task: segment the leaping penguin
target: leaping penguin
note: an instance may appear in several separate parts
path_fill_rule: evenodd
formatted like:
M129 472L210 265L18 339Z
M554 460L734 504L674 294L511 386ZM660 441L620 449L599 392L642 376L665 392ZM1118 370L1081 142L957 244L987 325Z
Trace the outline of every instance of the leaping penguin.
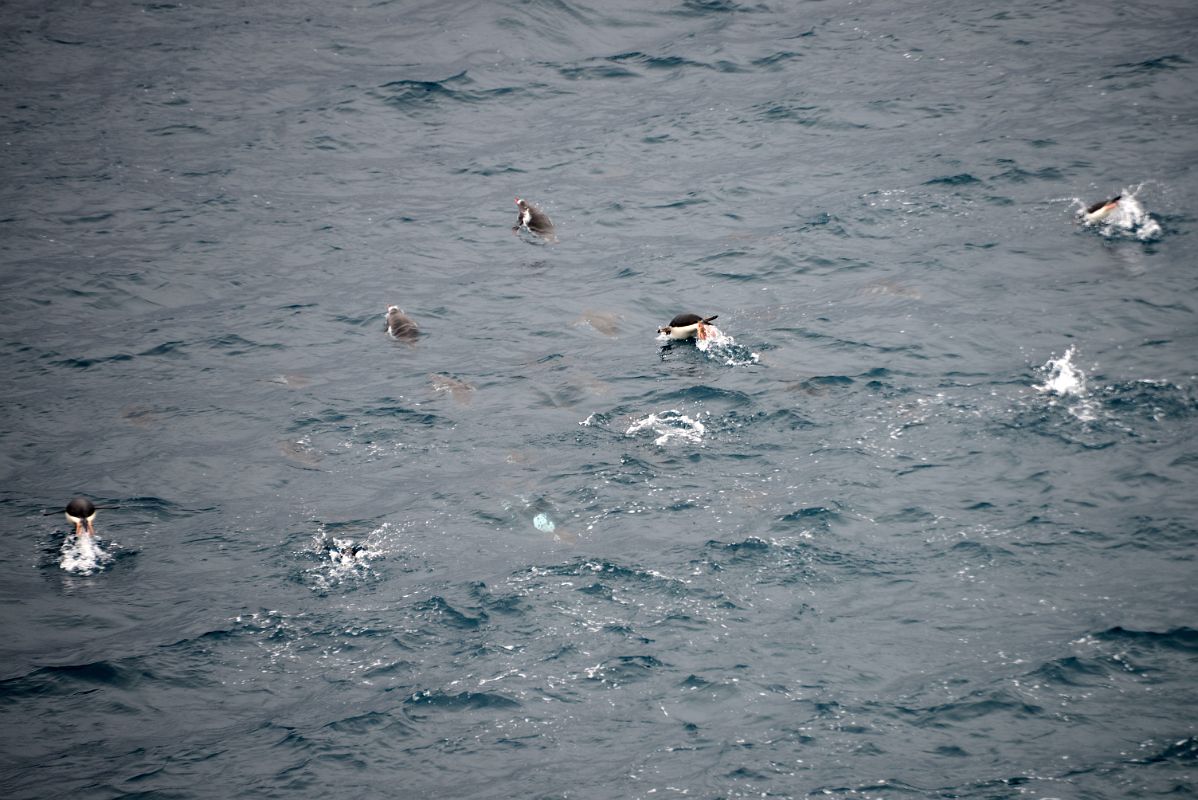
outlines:
M677 314L668 325L659 328L658 332L665 335L674 340L681 340L696 337L703 340L707 337L705 327L719 316L715 315L705 318L693 313Z
M1085 209L1080 214L1083 224L1090 225L1102 221L1115 211L1121 198L1121 194L1110 199L1098 202Z

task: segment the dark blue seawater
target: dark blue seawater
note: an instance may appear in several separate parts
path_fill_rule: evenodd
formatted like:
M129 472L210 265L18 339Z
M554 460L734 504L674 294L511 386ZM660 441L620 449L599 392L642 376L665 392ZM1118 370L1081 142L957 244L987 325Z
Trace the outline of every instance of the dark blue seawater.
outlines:
M0 2L0 285L2 292L0 795L6 798L1141 798L1198 794L1198 367L1198 260L1194 246L1198 184L1198 7L1190 0L1133 3L797 1L231 3ZM655 328L682 311L719 315L716 341L663 347ZM556 244L513 233L517 194L539 204L557 223ZM59 510L78 493L100 504L95 547L78 542ZM398 303L424 332L414 345L386 337L382 313ZM1095 226L1078 225L1077 209L1122 192L1118 212Z

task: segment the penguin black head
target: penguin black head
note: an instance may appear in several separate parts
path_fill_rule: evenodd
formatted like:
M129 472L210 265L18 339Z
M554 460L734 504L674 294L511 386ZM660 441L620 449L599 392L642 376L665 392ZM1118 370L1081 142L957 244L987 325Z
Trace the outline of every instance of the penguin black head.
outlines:
M385 316L385 327L390 337L411 342L416 340L419 336L419 329L415 322L396 305L390 305Z
M94 535L93 523L97 510L95 505L88 498L78 497L70 501L65 509L65 515L68 521L74 523L76 536L80 536L85 532L89 535Z

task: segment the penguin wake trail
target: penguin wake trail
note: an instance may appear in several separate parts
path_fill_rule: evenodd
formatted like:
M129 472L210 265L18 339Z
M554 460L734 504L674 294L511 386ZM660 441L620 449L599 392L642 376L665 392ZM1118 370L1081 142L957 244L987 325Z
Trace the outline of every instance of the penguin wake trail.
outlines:
M101 547L97 539L91 535L78 536L70 533L64 541L60 551L61 557L59 563L60 568L69 573L80 575L90 575L102 570L114 560L113 555Z

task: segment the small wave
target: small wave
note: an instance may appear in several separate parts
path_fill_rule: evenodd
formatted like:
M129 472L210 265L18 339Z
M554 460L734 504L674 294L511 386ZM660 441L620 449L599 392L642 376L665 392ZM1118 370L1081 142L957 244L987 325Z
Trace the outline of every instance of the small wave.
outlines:
M991 691L977 690L955 701L941 704L918 710L917 727L942 728L952 727L959 723L995 716L1022 718L1041 716L1045 709L1041 706L1028 702L1015 692L1000 689Z
M582 669L586 680L606 684L614 688L639 680L647 678L657 669L663 666L663 662L650 655L625 655L601 661L593 666Z
M513 575L513 582L519 584L538 579L550 578L603 576L607 581L616 581L622 586L630 585L645 586L655 585L662 589L679 589L685 582L651 568L622 564L614 561L579 558L570 561L544 566L531 566Z
M980 180L971 174L967 173L961 173L952 175L935 177L926 181L923 184L931 186L937 185L958 186L980 183Z
M1130 238L1145 242L1155 241L1162 236L1162 228L1159 222L1148 213L1138 199L1138 195L1144 184L1139 184L1135 188L1123 188L1118 204L1112 213L1103 219L1092 223L1082 223L1085 227L1093 229L1106 238ZM1087 204L1079 198L1072 198L1079 213L1086 209Z
M1193 62L1183 56L1176 54L1170 54L1141 62L1117 64L1117 68L1127 70L1125 74L1150 73L1161 71L1167 71L1180 70L1190 66Z
M61 694L68 695L91 691L101 687L116 688L133 688L143 679L151 675L139 662L137 658L112 661L103 660L86 663L45 666L0 681L0 696L9 701L21 698Z
M685 0L679 7L668 12L673 15L691 17L696 17L719 13L753 13L762 11L764 7L743 5L727 0Z
M1109 670L1098 662L1075 656L1069 656L1046 662L1028 675L1035 683L1059 687L1083 687L1102 686L1109 678Z
M413 693L406 701L407 705L432 707L447 711L463 711L509 709L521 707L519 701L498 693L465 691L458 693L451 693L439 690L426 690Z
M170 125L158 128L148 129L146 133L156 136L163 136L161 137L180 135L193 134L205 136L211 135L210 131L203 127L195 125L179 124L177 125Z
M635 436L647 430L657 435L653 443L659 446L664 446L673 440L696 443L702 443L706 428L703 423L697 419L693 419L674 408L660 413L653 413L632 423L625 432L625 436Z
M354 714L334 720L322 726L322 729L336 734L353 736L380 735L388 733L395 734L408 735L414 732L414 727L400 720L395 719L391 714L377 711L370 711L359 714Z
M78 536L71 534L64 540L61 550L60 567L67 572L80 575L90 575L103 569L114 560L113 554L102 547L96 537L91 535Z
M369 93L388 106L406 111L416 111L440 106L443 102L473 104L485 102L494 99L501 99L509 95L525 93L527 88L503 86L487 89L479 88L477 83L464 71L441 80L411 80L403 79L385 83Z
M1138 646L1146 650L1160 648L1176 650L1192 653L1198 653L1198 629L1185 626L1159 631L1134 629L1116 626L1095 634L1094 638L1101 641L1109 641Z
M638 73L618 65L608 64L603 64L595 66L580 66L572 65L559 68L559 74L569 80L592 79L604 80L609 79L635 78L640 77Z
M1189 736L1164 746L1143 758L1141 763L1181 762L1186 763L1198 761L1198 737ZM1152 743L1144 743L1148 745Z
M468 611L457 608L444 598L438 595L434 595L414 606L417 611L423 616L435 623L443 626L461 630L475 630L480 628L489 621L489 616L484 609L475 609L476 614L472 615Z

